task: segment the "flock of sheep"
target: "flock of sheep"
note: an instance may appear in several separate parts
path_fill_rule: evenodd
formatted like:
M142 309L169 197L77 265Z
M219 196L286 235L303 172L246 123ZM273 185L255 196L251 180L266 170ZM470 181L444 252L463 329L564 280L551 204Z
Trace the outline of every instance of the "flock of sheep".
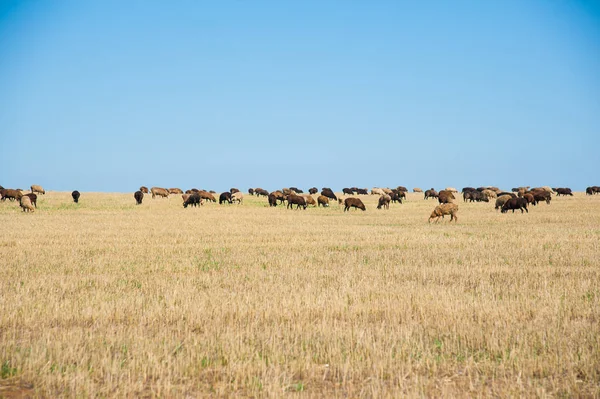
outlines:
M494 186L478 187L463 187L462 194L464 202L487 202L495 198L495 209L504 213L517 210L528 213L528 205L536 205L542 201L550 204L553 193L557 196L573 196L571 188L552 188L547 186L531 188L529 186L514 188L509 192L503 191ZM308 195L296 186L270 192L261 188L250 188L247 194L267 197L269 206L274 207L287 203L287 208L306 209L309 205L328 207L332 201L344 206L344 212L353 208L365 211L366 207L359 197L338 198L329 187L323 187L316 200L312 196L319 193L317 187L310 188ZM143 186L133 194L137 205L141 205L145 194L151 194L152 198L161 197L166 198L170 195L182 195L183 207L202 205L206 202L216 202L216 192L197 189L193 188L184 192L178 188L169 188L153 187L149 189ZM432 188L423 192L419 187L412 190L416 193L424 193L424 199L436 198L439 203L431 213L429 220L437 222L446 215L450 215L450 221L457 221L458 205L454 202L459 190L449 187L438 192ZM390 204L406 200L407 187L399 186L395 189L383 188L362 189L355 187L342 189L344 195L379 195L377 209L389 209ZM37 207L37 194L45 194L45 190L40 185L31 185L31 193L25 193L20 189L6 189L0 185L1 201L9 200L18 202L24 212L34 212ZM243 204L244 195L235 187L219 195L219 204L230 203ZM586 195L600 194L600 186L586 187ZM81 194L76 189L72 194L73 202L78 203Z

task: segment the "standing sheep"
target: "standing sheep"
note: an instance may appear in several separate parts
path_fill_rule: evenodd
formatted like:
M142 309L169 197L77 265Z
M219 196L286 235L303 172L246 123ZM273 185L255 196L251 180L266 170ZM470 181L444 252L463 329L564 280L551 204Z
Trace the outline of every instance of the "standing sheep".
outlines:
M321 195L317 198L318 206L328 207L329 205L329 198L325 196Z
M350 198L346 198L344 202L345 208L344 207L344 212L348 211L351 207L365 211L367 209L366 208L361 199L352 197Z
M231 198L233 202L236 202L236 200L238 204L242 204L244 197L243 193L239 191L236 191L235 193L234 191Z
M495 207L496 210L501 209L506 202L512 198L514 198L510 195L506 194L507 195L503 195L499 196L496 200Z
M134 197L136 201L136 205L138 205L142 204L143 196L144 198L144 193L141 191L137 191L134 193Z
M381 208L388 209L389 209L389 205L391 200L391 197L387 194L380 197L379 197L377 209L383 209Z
M440 217L444 218L444 215L451 215L450 223L453 220L457 222L458 205L450 203L446 203L437 206L431 214L429 219L429 223L431 223L431 220L435 218L435 222L437 223Z
M45 194L45 190L39 185L31 185L31 191L32 193L36 193L36 192L41 194Z
M72 196L74 203L78 203L80 196L80 192L76 190L75 189L72 193Z

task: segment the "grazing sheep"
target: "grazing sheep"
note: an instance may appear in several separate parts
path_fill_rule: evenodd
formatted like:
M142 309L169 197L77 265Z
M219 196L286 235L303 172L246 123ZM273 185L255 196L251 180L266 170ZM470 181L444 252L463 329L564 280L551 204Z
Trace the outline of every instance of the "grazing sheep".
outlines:
M304 193L303 190L300 189L296 187L290 187L290 190L293 191L298 194L302 194Z
M226 202L230 204L232 203L231 194L230 192L224 192L220 194L219 199L219 203L220 205Z
M276 207L277 205L277 197L273 194L275 193L270 193L268 196L268 200L270 208L271 207Z
M512 197L512 198L516 198L517 196L517 195L513 193L515 192L501 192L496 195L499 197L504 195L508 195Z
M594 191L592 187L587 187L586 190L586 195L594 195Z
M282 205L285 200L286 200L286 196L282 191L278 190L271 192L275 197L277 201L278 199Z
M152 187L150 190L152 194L152 197L153 199L157 196L164 198L168 198L169 194L169 192L167 189L158 187Z
M37 207L37 195L33 193L27 193L29 194L24 194L24 196L28 196L29 197L31 202L34 206L36 209Z
M413 187L413 192L416 193L421 193L424 191L420 188L416 187L414 189Z
M236 188L232 188L229 190L232 195L235 193L240 191L240 190Z
M20 201L20 200L23 195L22 191L18 190L10 189L2 189L1 191L0 189L1 200L4 201L8 198L11 202L15 200Z
M305 198L294 194L291 194L286 197L287 203L288 201L287 208L289 209L293 209L293 205L297 205L296 209L299 209L302 205L303 209L307 209L307 203Z
M488 199L492 198L497 198L497 194L496 191L490 189L486 189L482 191L482 194L486 196Z
M207 200L207 201L216 202L216 200L212 193L205 191L200 191L196 194L199 194L201 198Z
M190 205L196 207L199 205L202 205L202 199L200 195L196 193L192 194L185 194L182 196L187 196L187 198L184 198L183 207L186 208Z
M313 195L318 193L318 189L315 187L313 187L309 189L309 194Z
M31 201L30 197L26 195L25 195L20 198L20 205L24 213L25 212L34 212L35 209L34 208Z
M460 191L464 194L466 192L476 191L476 189L472 187L470 187L466 186L468 187L463 187L462 191Z
M383 188L381 189L384 193L385 194L390 195L392 192L392 190L388 188Z
M337 201L338 199L337 197L330 188L323 188L321 192L321 195L328 197L330 199Z
M572 190L569 188L557 188L555 191L557 192L556 196L564 195L562 196L570 195L568 196L573 196Z
M533 205L537 205L539 202L544 201L548 204L550 204L551 200L551 194L548 192L544 190L535 190L535 189L529 192L534 196L534 200Z
M248 192L250 195L254 195L254 190L253 188L249 188L248 191Z
M168 190L170 195L171 194L175 194L173 195L179 194L183 194L183 191L181 189L177 188L169 188Z
M440 204L448 203L452 203L455 198L452 192L447 190L444 190L440 191L438 196L438 200Z
M528 210L527 207L528 201L524 198L518 197L516 198L512 198L507 201L502 207L501 209L501 213L507 213L509 209L510 210L515 211L516 209L520 209L523 214L524 209L528 214Z
M432 219L435 219L435 223L437 223L440 217L444 218L444 215L451 215L450 223L453 219L457 223L458 216L457 218L458 205L451 203L446 203L436 206L436 207L431 214L428 221L430 224Z
M317 206L317 204L314 198L309 194L303 194L302 197L304 197L307 205Z
M458 190L456 188L450 187L448 187L444 190L447 191L454 193L458 193Z
M31 185L31 191L32 193L36 193L45 194L45 190L39 185Z
M360 189L358 189L357 192L358 195L368 195L368 189L364 188Z
M78 203L80 196L80 192L76 190L75 189L72 193L72 196L74 203Z
M136 205L141 205L144 195L145 194L141 191L137 191L134 193L134 197L136 201Z
M527 200L528 204L533 204L535 201L535 199L533 195L529 193L525 193L523 196L523 198L525 198Z
M511 195L505 194L507 195L503 195L499 196L496 200L495 207L496 210L501 209L504 204L513 197Z
M343 194L348 195L352 195L355 193L351 190L353 189L347 188L343 188L342 193L343 191Z
M387 194L380 197L379 197L377 209L383 209L381 208L388 209L389 209L389 206L391 199L390 195L387 195ZM398 195L396 194L395 194L396 196Z
M140 191L145 194L148 194L149 193L149 189L147 187L143 186L141 186L139 190Z
M401 205L403 202L403 197L405 200L405 192L394 192L390 195L391 201L392 202L394 203L399 202Z
M268 191L261 188L255 188L254 190L254 194L258 197L263 196L268 197L269 193Z
M401 192L407 192L409 191L406 187L402 186L398 186L395 190Z
M353 197L349 198L346 198L344 202L345 208L344 207L344 212L348 211L351 207L365 211L367 209L366 208L361 199Z
M378 195L380 196L385 194L385 192L380 188L372 188L371 191L371 195Z
M591 187L594 193L595 194L596 194L600 193L600 186L593 186Z
M438 198L439 195L437 191L432 188L430 189L425 191L424 195L424 199L433 198Z
M329 198L325 196L321 195L317 198L318 206L328 207L329 205Z
M231 198L233 202L237 202L238 204L242 204L244 196L242 192L238 191L233 193Z

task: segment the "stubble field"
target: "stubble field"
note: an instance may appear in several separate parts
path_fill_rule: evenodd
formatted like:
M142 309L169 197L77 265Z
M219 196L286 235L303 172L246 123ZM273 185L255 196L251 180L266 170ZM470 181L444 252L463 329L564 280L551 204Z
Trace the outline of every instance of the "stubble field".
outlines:
M70 193L52 192L38 198L38 211L25 215L15 203L0 203L0 396L165 397L230 396L277 397L285 395L364 397L475 396L600 397L600 196L560 197L531 208L529 214L497 214L492 203L459 203L459 224L427 224L427 219L436 202L411 193L403 205L392 204L390 210L376 210L376 196L363 196L368 211L343 212L338 206L302 211L266 207L267 199L246 196L243 206L211 204L184 210L179 196L153 200L147 195L142 206L136 206L132 194L82 193L79 205L72 203Z

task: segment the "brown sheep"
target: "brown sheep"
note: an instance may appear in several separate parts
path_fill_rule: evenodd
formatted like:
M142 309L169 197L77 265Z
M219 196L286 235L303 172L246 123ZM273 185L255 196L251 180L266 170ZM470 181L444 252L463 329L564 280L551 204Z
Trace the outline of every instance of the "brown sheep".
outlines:
M143 196L144 198L144 193L141 191L137 191L134 193L134 197L136 201L136 205L138 205L142 204Z
M438 197L439 204L452 203L455 198L452 192L447 190L443 190L439 192Z
M499 196L496 200L495 207L496 210L501 209L504 204L513 197L511 195L505 194L507 195L503 195Z
M277 190L270 193L274 195L275 199L280 201L280 205L281 204L286 200L286 195L284 195L282 191L278 190Z
M148 194L149 193L149 189L147 187L143 186L141 186L139 190L140 191L145 194Z
M455 188L452 187L448 187L444 190L447 191L454 193L458 193L458 190ZM442 191L444 191L443 189Z
M22 191L11 189L2 189L4 190L0 190L1 200L5 201L7 197L9 200L13 201L15 200L20 201L20 200L23 195Z
M207 201L216 202L216 200L214 196L209 192L205 191L200 191L196 194L199 194L201 198L207 200Z
M416 193L421 193L424 191L420 188L416 187L414 189L413 187L413 192Z
M450 203L446 203L437 206L431 214L429 219L429 223L431 223L431 220L435 218L435 222L437 223L440 217L444 218L444 215L451 215L450 223L453 219L456 223L458 218L457 215L458 209L458 205Z
M315 200L311 195L307 194L301 196L304 197L306 201L307 205L317 206L317 204Z
M346 198L344 202L345 205L344 212L348 211L351 207L365 211L367 209L366 208L362 201L358 198L350 197L351 198Z
M167 189L158 187L152 187L150 190L152 194L152 195L153 200L156 196L164 197L162 198L168 198L169 194L169 192Z
M177 188L169 188L169 194L183 194L183 191L181 189Z
M22 208L23 212L34 212L35 209L34 208L31 201L30 197L26 195L25 195L20 198L20 205Z
M80 196L80 192L78 190L74 190L72 193L72 196L74 203L78 203Z
M272 193L271 192L268 196L268 200L270 208L271 207L275 207L278 205L277 202L277 197Z
M389 209L389 205L391 200L391 197L387 194L380 197L379 197L377 209L383 209L381 208L388 209Z
M233 194L240 191L239 189L235 188L231 188L230 191L231 194Z
M525 198L527 200L528 204L532 204L536 201L535 200L533 195L529 193L525 193L523 196L523 198Z
M36 192L41 194L45 194L45 190L39 185L31 185L31 191L32 193L36 193Z
M328 207L329 205L329 198L325 196L321 195L317 198L318 206Z
M392 192L392 190L388 188L383 188L381 189L385 194L390 195Z
M378 195L380 196L385 194L385 192L380 188L372 188L371 191L371 195Z
M438 198L439 195L437 191L432 188L430 189L425 191L424 195L424 199L433 198Z
M289 209L293 209L293 205L297 205L296 209L298 209L302 206L305 211L307 207L307 203L305 198L297 195L295 194L291 194L286 197L287 203L288 201L287 208Z

